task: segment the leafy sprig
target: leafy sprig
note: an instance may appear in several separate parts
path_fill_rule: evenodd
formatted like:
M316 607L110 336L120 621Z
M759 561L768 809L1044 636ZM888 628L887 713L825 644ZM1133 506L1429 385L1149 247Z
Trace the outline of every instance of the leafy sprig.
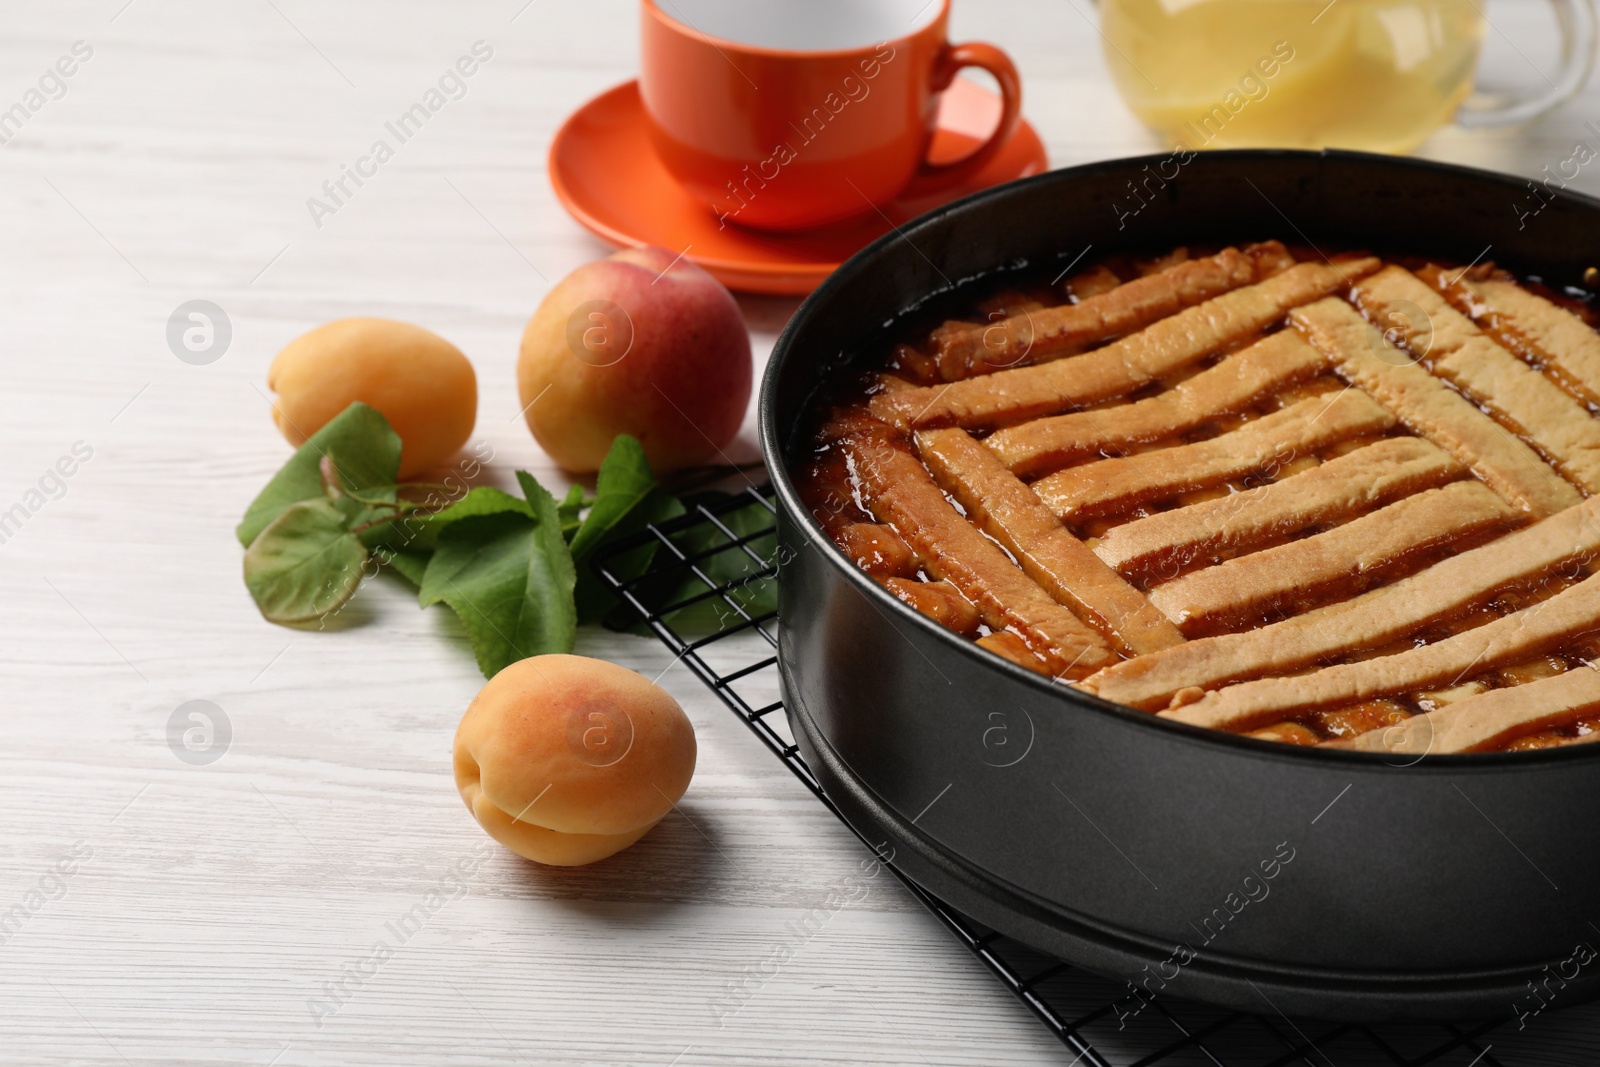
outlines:
M620 435L601 466L593 496L576 486L559 502L526 471L515 472L521 496L490 487L476 487L457 497L438 492L445 487L397 481L401 443L380 412L357 402L323 427L298 450L249 507L236 532L244 546L245 584L266 619L285 625L323 624L346 605L366 576L386 566L417 586L422 607L444 602L460 617L485 677L526 656L572 650L577 624L603 617L615 602L586 565L603 545L683 513L683 504L657 484L638 440ZM611 563L626 578L649 570L655 546L644 545Z

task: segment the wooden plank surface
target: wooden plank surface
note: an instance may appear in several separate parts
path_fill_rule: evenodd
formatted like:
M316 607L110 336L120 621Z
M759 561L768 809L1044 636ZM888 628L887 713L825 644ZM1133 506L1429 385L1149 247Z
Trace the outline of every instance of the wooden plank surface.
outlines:
M476 363L483 389L477 439L492 446L499 485L520 465L563 485L518 420L512 368L522 325L552 281L604 251L558 208L545 177L545 152L556 125L585 98L634 75L638 16L629 0L361 3L78 0L6 7L0 42L0 110L11 105L78 39L94 54L0 153L0 509L17 502L80 440L94 454L0 549L0 599L8 616L0 649L0 912L49 895L0 946L0 1056L9 1064L639 1063L644 1064L1064 1063L1061 1047L887 876L800 942L790 926L858 871L865 852L655 641L586 629L577 648L656 676L685 704L700 738L700 768L680 811L615 861L579 871L541 870L486 844L453 791L447 756L456 720L481 683L460 630L442 608L422 613L397 583L373 581L329 633L293 633L262 622L243 591L232 524L286 454L261 393L267 361L292 336L328 318L367 313L411 320L451 337ZM958 0L953 35L996 40L1020 63L1034 120L1058 166L1158 148L1121 106L1103 71L1089 5L1075 0ZM315 225L304 202L480 38L494 59L336 214ZM1600 96L1592 90L1559 117L1519 134L1440 133L1424 154L1533 174L1566 158ZM163 341L168 315L192 298L219 303L234 328L228 353L208 367L180 363ZM168 715L194 698L218 703L233 725L230 751L208 767L181 763L164 742ZM1600 1050L1591 1012L1544 1015L1520 1037L1521 1063L1562 1063ZM742 298L762 358L796 301ZM1538 64L1540 18L1509 1L1488 10ZM1491 35L1490 61L1506 83L1531 80L1521 56ZM785 944L794 956L745 997L729 992ZM344 980L349 994L329 1013L324 984ZM459 859L477 868L458 885L442 881ZM1600 170L1584 169L1574 187L1600 191ZM1125 1048L1111 1029L1098 1035L1112 1060ZM735 458L755 458L753 420Z

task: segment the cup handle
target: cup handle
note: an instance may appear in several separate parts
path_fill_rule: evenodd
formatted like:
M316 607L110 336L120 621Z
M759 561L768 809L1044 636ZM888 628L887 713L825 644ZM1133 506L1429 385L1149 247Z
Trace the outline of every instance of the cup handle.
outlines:
M1470 108L1465 105L1458 109L1455 120L1461 126L1471 128L1487 128L1519 125L1537 118L1572 98L1587 82L1595 62L1597 37L1597 20L1595 0L1551 0L1559 23L1562 46L1561 68L1548 90L1530 97L1487 108Z
M994 46L979 42L968 42L947 47L939 56L933 70L933 90L940 93L950 86L960 69L970 66L982 68L993 76L1000 87L1002 110L994 131L984 143L963 158L947 163L935 164L924 160L919 169L919 179L939 185L953 184L971 176L991 161L999 152L1017 127L1021 112L1021 81L1015 66L1006 54ZM1566 0L1566 2L1592 2L1592 0Z

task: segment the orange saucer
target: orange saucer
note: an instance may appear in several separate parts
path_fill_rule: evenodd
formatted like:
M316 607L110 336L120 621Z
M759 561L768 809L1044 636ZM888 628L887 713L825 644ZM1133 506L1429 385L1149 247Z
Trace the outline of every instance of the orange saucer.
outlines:
M678 186L658 160L651 145L636 81L604 92L571 116L556 134L549 155L549 173L558 199L576 220L599 237L619 247L654 245L684 254L733 289L759 293L800 295L810 292L845 259L896 225L963 195L1048 169L1047 156L1035 130L1023 119L996 159L966 183L929 192L914 184L879 212L821 230L791 234L761 233L729 224L720 229L716 215ZM942 96L931 156L936 163L966 155L989 134L1000 111L997 96L959 77Z

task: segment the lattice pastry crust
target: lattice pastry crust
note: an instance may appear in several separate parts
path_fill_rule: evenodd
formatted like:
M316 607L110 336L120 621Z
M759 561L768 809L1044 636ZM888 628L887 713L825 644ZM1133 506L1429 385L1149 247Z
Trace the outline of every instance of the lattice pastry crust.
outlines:
M994 653L1098 696L1180 721L1279 741L1401 753L1490 751L1577 744L1600 736L1600 499L1600 336L1576 313L1488 267L1412 269L1368 255L1297 259L1281 243L1268 242L1191 258L1184 249L1119 274L1102 265L1068 282L1066 294L1008 293L898 349L862 389L832 397L817 413L815 447L797 475L809 508L843 550L901 600Z

